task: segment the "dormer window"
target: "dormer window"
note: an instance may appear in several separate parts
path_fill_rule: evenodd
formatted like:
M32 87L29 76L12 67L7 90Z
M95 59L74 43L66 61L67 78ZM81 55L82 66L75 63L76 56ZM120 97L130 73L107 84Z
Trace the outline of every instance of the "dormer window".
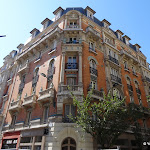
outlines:
M62 13L63 9L60 7L56 9L53 13L55 16L55 21L59 19Z
M132 40L126 35L124 36L123 36L125 44L128 45L129 45L129 40Z
M84 9L87 11L87 17L91 19L93 19L93 16L96 12L88 6Z
M32 34L32 38L36 37L40 32L38 29L34 28L30 33Z
M17 48L20 54L21 52L22 54L22 51L24 44L19 44L17 47Z
M47 28L50 24L52 21L49 19L48 18L44 19L41 23L43 26L43 30Z

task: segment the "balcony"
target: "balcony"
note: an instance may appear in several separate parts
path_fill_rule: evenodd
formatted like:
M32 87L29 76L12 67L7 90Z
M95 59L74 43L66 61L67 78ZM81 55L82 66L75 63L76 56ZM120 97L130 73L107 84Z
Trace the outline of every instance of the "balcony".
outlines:
M139 88L136 88L136 90L137 94L141 95L141 92Z
M93 36L93 38L96 38L97 41L100 37L100 33L98 32L94 29L90 27L87 27L86 29L86 33L90 36Z
M123 54L127 59L131 60L129 59L132 59L134 64L138 63L138 59L134 56L131 54L131 52L125 50L121 50L120 52L122 56Z
M90 73L96 76L98 76L98 74L97 69L90 67Z
M150 82L150 78L145 76L146 81Z
M88 91L92 90L92 95L90 95L94 98L99 99L101 97L103 97L103 92L104 91L100 90L101 91L94 89L93 90L91 85L89 85Z
M89 52L93 52L96 56L97 55L97 51L96 53L95 48L93 48L89 47Z
M24 101L22 105L25 107L31 106L30 107L34 106L35 102L36 104L37 99L37 95L33 94L34 95L24 97Z
M79 27L79 25L69 25L68 24L67 29L78 29Z
M133 92L133 88L132 85L127 84L128 90L132 92Z
M82 85L60 85L58 90L59 92L58 91L57 96L63 96L64 98L68 98L68 96L71 96L71 92L78 97L78 96L82 96L83 90L83 86ZM69 90L68 87L69 86Z
M26 62L20 65L18 72L20 74L27 72L29 68L29 61L27 60Z
M132 71L133 75L137 77L137 73L134 71Z
M119 65L119 61L115 58L109 55L109 60L115 63L115 64Z
M65 43L67 44L79 44L79 41L75 40L73 41L69 41Z
M20 99L16 101L10 103L9 111L18 111L19 109L20 107L21 109L22 101Z
M115 47L115 43L114 45L113 40L108 40L108 38L105 38L105 43L106 43L111 46L114 47Z
M37 100L40 104L47 102L52 102L54 97L54 88L52 87L49 88L45 90L41 90L39 93L39 96Z
M111 80L120 84L122 84L121 80L122 79L112 74L111 75Z
M78 71L78 64L76 63L66 63L65 69L66 67L65 71Z

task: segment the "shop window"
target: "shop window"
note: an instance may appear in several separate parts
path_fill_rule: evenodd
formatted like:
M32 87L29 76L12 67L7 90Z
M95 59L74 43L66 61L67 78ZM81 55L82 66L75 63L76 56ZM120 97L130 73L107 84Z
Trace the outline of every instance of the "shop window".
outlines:
M35 138L35 142L42 142L42 136L36 136Z
M2 149L16 149L17 143L17 139L4 139L2 145Z
M32 143L33 139L33 137L22 137L20 143Z
M62 145L61 148L62 146L61 150L76 150L76 144L75 140L69 137L67 138L62 142Z

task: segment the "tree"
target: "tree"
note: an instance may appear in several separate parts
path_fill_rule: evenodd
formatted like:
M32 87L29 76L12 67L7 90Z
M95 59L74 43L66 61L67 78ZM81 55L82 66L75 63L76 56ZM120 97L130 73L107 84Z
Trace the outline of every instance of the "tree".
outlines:
M74 104L77 108L77 113L76 118L72 118L77 125L81 127L84 131L92 135L92 136L97 144L98 146L99 144L101 148L109 148L115 144L118 137L128 129L129 129L131 125L139 124L137 121L143 117L143 112L136 106L138 105L130 104L126 106L125 105L125 99L120 100L116 95L112 97L109 92L108 96L104 94L104 95L103 99L95 100L91 97L93 90L91 90L87 95L85 98L83 95L83 101L79 102L77 98L71 93L73 98L73 102ZM136 130L132 130L135 131L135 135L137 135L136 133L141 134L141 133Z

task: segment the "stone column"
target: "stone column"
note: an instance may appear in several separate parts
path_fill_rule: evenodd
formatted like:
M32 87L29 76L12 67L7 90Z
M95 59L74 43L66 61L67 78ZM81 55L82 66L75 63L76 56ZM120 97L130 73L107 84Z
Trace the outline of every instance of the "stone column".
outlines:
M79 28L82 28L81 21L81 14L79 17Z
M64 77L65 63L65 52L62 52L62 55L61 66L60 79L60 84L64 84Z
M64 29L68 28L67 27L67 16L65 16L65 22Z
M82 85L82 52L78 52L79 56L79 65L78 65L79 67L78 70L79 68L78 73L79 71L78 78L78 85Z

